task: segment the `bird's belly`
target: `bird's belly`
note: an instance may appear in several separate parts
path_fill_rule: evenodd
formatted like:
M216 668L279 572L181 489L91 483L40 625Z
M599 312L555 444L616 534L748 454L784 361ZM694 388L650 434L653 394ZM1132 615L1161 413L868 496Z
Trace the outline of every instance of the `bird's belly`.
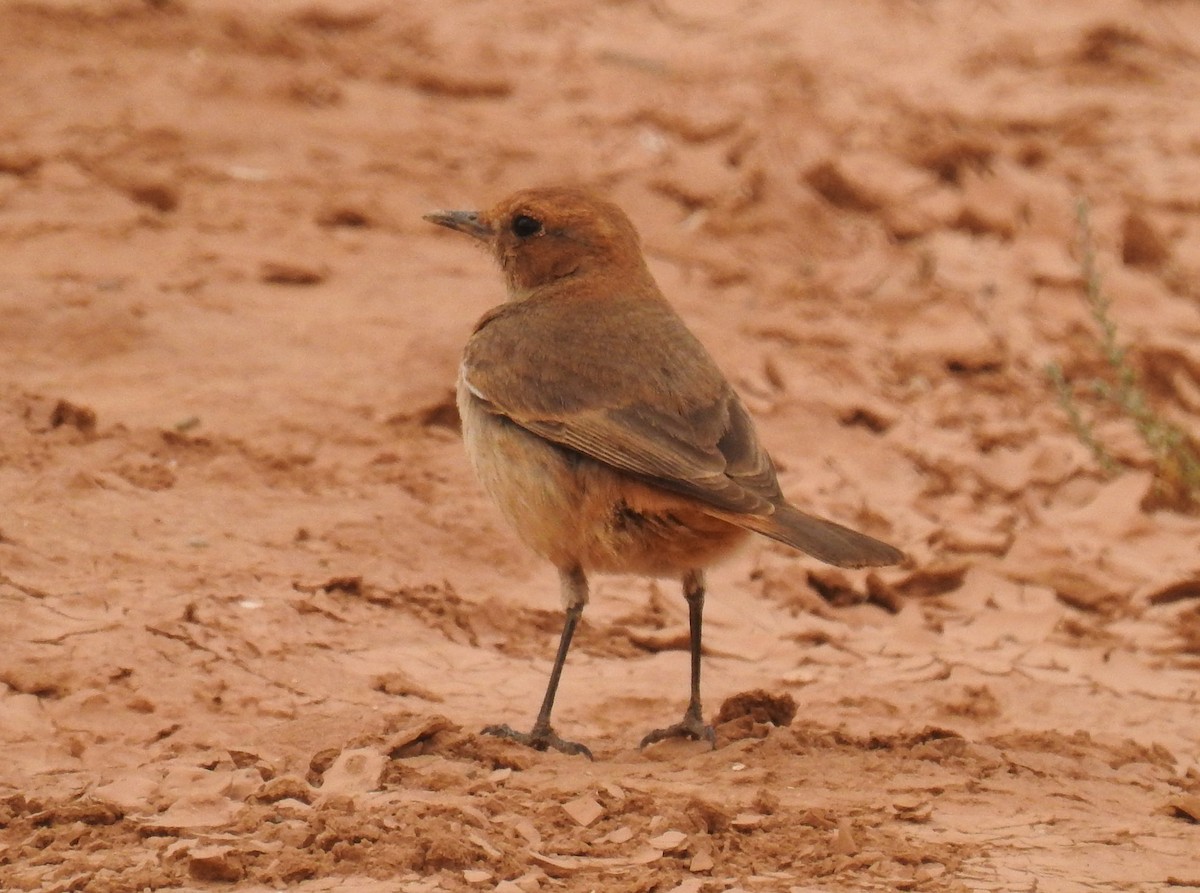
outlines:
M467 453L480 481L525 544L560 568L579 567L585 571L674 576L710 565L730 553L749 536L745 530L704 513L693 501L643 483L587 457L544 440L503 417L487 412L469 391L460 386L458 401Z

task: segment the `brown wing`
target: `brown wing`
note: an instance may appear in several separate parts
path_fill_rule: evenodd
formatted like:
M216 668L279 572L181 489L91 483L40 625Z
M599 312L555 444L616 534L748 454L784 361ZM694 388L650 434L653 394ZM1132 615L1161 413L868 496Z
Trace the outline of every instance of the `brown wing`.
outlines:
M758 445L740 402L731 392L726 399L711 406L706 418L685 421L657 412L654 407L639 405L577 412L553 418L539 418L502 409L489 400L484 405L540 436L672 491L687 495L728 513L769 514L780 493L770 458Z
M749 415L705 350L664 302L625 302L608 300L600 312L587 305L570 315L548 313L532 303L502 305L482 320L464 355L463 373L468 387L486 408L547 439L653 483L731 513L771 513L771 504L781 496L772 462L758 442ZM522 334L533 326L540 335L536 344ZM570 339L570 350L563 350L563 339Z
M505 305L484 316L465 352L462 371L466 384L483 407L542 437L670 491L689 496L710 507L713 514L801 550L832 564L848 567L887 565L899 562L904 555L881 541L793 508L783 500L772 461L760 445L747 411L708 355L665 303L639 301L626 304L609 300L603 313L547 314L531 301ZM532 326L539 334L535 343L523 334Z

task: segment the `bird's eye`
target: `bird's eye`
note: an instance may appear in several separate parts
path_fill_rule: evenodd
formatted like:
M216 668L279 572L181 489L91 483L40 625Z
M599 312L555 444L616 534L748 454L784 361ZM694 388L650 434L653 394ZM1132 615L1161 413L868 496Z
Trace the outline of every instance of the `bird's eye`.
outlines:
M525 238L536 234L542 230L542 222L533 217L524 214L515 216L512 221L511 228L512 232L520 238Z

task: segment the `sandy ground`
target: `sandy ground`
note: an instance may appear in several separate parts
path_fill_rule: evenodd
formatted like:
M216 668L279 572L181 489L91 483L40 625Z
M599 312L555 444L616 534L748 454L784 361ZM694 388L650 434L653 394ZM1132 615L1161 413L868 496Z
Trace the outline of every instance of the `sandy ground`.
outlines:
M1044 369L1061 363L1089 407L1088 381L1103 371L1082 294L1076 205L1089 201L1099 264L1129 356L1162 413L1194 426L1200 398L1200 4L1186 0L960 0L567 2L7 2L0 10L0 890L101 892L158 889L401 891L1138 891L1200 887L1200 518L1157 507L1145 450L1128 422L1101 412L1096 430L1135 470L1107 479L1069 429ZM587 182L624 205L641 229L658 280L746 397L796 502L904 546L911 564L874 575L836 572L761 540L711 575L705 685L709 715L722 711L717 750L681 741L638 752L642 733L677 718L686 700L685 608L674 584L601 578L564 678L556 725L594 750L596 761L533 752L476 733L487 722L528 726L539 702L560 622L555 574L521 549L469 475L449 400L460 347L477 316L501 298L500 280L483 254L419 218L434 207L479 207L522 185Z

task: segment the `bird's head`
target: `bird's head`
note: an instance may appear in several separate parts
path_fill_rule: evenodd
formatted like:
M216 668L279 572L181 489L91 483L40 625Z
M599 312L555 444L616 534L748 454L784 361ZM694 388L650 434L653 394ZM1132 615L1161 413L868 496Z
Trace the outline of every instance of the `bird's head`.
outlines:
M565 278L600 273L640 277L647 275L637 231L620 208L583 190L566 187L523 189L485 211L441 211L428 214L423 219L467 234L483 242L503 269L512 299L520 299L543 287Z

